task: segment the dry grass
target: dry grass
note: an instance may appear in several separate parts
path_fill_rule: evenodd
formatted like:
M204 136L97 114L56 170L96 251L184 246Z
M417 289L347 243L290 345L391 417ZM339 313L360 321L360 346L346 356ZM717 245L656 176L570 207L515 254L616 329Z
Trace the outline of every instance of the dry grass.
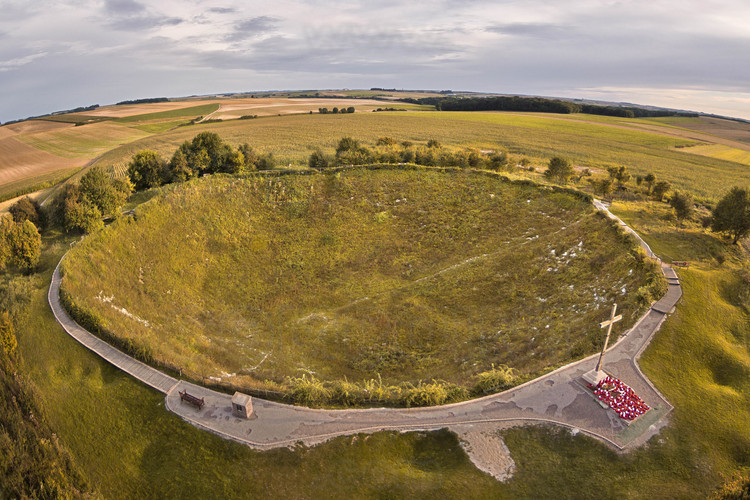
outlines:
M534 187L511 185L483 175L423 171L353 171L337 175L289 176L276 179L206 179L166 189L166 194L139 210L136 223L125 222L86 239L66 260L64 288L80 305L102 317L107 328L151 352L155 359L199 373L249 385L310 373L327 380L347 377L357 381L381 375L387 384L435 378L470 386L476 374L502 364L512 365L523 375L535 373L594 351L599 340L600 307L616 297L629 321L638 311L636 292L645 282L645 272L614 229L594 214L590 205L569 195L549 193Z

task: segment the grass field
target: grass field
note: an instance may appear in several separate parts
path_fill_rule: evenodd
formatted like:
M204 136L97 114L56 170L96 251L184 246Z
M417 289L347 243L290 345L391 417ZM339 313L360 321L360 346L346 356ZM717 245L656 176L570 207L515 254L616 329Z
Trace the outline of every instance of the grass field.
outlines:
M750 151L738 149L723 145L712 144L710 145L695 146L683 149L685 152L721 159L750 166ZM748 171L748 175L750 175L750 168Z
M624 164L634 174L654 173L659 180L669 180L676 188L689 190L700 198L717 199L731 186L746 183L747 171L746 166L729 161L691 154L675 147L698 144L695 140L614 126L610 124L504 113L432 112L410 112L406 113L357 113L353 115L308 115L273 117L184 127L123 146L107 153L102 160L102 165L109 166L120 175L124 174L127 164L135 153L143 149L154 149L168 159L179 144L205 130L218 133L225 140L235 145L247 142L262 152L272 152L282 165L304 164L311 151L319 147L331 154L341 136L353 136L371 145L381 136L391 136L397 139L425 142L432 137L447 145L506 150L517 158L524 156L540 167L546 164L551 156L560 155L567 157L578 165L595 169Z
M145 132L109 121L70 128L19 136L19 140L41 151L47 152L61 158L90 159L104 152L123 144L129 143L143 137L148 136Z
M639 263L613 227L597 216L586 201L532 187L511 185L490 176L458 172L448 173L420 170L347 171L338 174L239 179L208 179L166 189L166 194L139 209L136 222L125 221L87 239L72 251L65 263L63 288L82 307L101 317L108 330L147 349L156 360L249 387L307 373L324 380L347 378L354 381L381 377L388 385L436 378L471 387L475 375L501 363L514 367L522 377L565 363L597 350L600 339L598 324L606 314L605 305L616 299L629 324L642 309L637 294L646 285L648 268Z

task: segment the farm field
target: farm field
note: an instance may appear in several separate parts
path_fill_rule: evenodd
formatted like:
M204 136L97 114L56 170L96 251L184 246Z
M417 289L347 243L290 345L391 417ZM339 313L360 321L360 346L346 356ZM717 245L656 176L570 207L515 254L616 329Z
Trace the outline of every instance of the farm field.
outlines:
M172 367L242 386L257 387L268 380L282 386L286 378L307 374L323 380L381 378L387 384L435 379L471 388L477 374L498 365L511 365L522 378L595 352L599 343L599 322L608 313L604 305L616 300L630 325L645 306L638 298L658 273L640 262L612 225L598 217L586 201L500 181L497 177L469 173L398 169L346 171L330 175L204 180L171 187L138 210L136 222L125 221L85 240L65 260L63 290L82 308L100 319L106 329Z
M167 160L179 145L202 131L216 132L225 140L235 145L246 142L263 153L274 153L280 165L305 165L308 155L318 147L331 154L341 136L352 136L371 145L382 135L422 143L432 138L451 146L466 146L489 150L506 150L517 159L527 157L538 169L556 154L563 155L581 167L603 172L607 167L625 165L635 176L653 173L661 180L667 180L679 189L687 189L704 199L716 199L728 185L741 184L747 176L747 167L739 163L687 153L684 147L702 144L695 140L666 134L667 127L661 127L659 134L650 130L639 130L612 123L562 119L569 115L539 116L520 116L516 113L482 112L404 112L398 113L357 113L353 115L299 115L226 122L185 127L140 140L113 150L104 155L100 164L113 170L116 175L123 175L132 156L142 149L154 149ZM706 177L695 178L698 170L707 172Z

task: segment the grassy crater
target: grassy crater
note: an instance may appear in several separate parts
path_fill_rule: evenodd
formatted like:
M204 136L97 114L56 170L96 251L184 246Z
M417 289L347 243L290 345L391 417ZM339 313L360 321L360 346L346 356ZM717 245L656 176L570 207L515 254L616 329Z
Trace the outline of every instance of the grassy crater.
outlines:
M239 178L212 177L163 188L155 198L138 208L135 219L126 218L83 240L64 259L62 288L70 310L145 358L202 379L253 389L300 390L302 380L337 381L340 393L351 380L376 392L375 379L382 391L369 400L389 400L381 387L440 380L455 389L434 399L405 401L409 404L426 404L464 397L493 366L508 365L522 380L600 349L603 334L597 324L605 318L615 300L630 325L659 285L657 269L638 252L633 241L596 212L587 201L573 195L469 172L401 169L357 170L326 174ZM316 395L317 399L331 399L331 386Z

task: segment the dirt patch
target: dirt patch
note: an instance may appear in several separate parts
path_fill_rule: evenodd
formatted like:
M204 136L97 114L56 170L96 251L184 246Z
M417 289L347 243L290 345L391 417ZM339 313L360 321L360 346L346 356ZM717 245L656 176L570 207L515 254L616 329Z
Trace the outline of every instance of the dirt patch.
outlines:
M87 160L83 159L62 158L40 150L24 143L12 137L0 138L0 185L4 185L14 181L37 176L46 173L72 167L83 166Z
M14 134L30 134L75 127L73 123L58 122L41 120L28 120L22 122L9 125L2 129L7 129Z
M489 426L468 426L455 429L462 447L466 452L473 464L480 470L489 474L499 481L504 482L511 478L515 471L515 463L511 456L510 451L499 434L499 429L497 425Z

